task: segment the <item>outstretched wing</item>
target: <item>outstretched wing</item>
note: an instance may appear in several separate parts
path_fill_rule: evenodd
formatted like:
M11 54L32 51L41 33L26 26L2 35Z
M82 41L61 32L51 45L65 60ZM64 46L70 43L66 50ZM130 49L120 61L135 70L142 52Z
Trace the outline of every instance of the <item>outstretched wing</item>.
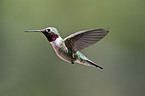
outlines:
M87 47L95 43L101 39L106 36L109 31L109 30L101 28L97 28L99 29L86 30L75 33L69 36L64 39L65 44L69 51L70 48L72 54L73 53L74 53Z

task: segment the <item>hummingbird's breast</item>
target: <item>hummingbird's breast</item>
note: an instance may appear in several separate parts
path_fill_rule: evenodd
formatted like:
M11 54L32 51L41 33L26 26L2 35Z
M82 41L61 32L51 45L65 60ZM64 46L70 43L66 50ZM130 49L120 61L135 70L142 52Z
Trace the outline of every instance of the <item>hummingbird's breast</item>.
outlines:
M58 56L59 57L64 60L70 63L71 63L72 58L70 54L68 54L68 50L67 47L66 47L64 42L62 38L60 37L59 37L54 41L50 42L53 48Z

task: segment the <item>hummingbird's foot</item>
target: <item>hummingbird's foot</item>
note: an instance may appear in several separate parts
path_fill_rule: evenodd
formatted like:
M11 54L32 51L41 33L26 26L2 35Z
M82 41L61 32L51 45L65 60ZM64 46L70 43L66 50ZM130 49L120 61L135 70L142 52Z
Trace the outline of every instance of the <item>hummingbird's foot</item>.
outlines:
M72 59L71 63L74 64L74 61Z

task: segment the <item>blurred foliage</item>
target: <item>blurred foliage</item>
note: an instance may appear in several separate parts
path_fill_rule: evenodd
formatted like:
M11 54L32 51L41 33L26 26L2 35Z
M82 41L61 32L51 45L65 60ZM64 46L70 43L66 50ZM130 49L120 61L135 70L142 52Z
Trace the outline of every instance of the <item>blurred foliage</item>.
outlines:
M75 0L1 0L0 3L0 72L0 96L144 96L145 94L145 59L145 34L144 30L145 22L145 1L143 0ZM49 26L55 26L59 31L62 37L65 37L77 31L95 28L110 28L110 33L102 40L96 44L82 51L85 55L95 62L99 64L104 67L103 71L93 68L84 66L77 64L73 65L61 60L55 55L54 51L49 43L44 36L40 33L25 33L24 30L33 29L42 29Z

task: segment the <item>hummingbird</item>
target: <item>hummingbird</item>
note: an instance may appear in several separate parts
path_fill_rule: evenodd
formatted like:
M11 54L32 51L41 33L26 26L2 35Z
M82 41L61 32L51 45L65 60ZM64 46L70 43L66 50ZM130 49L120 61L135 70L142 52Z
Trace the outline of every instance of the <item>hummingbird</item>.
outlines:
M88 66L94 67L96 68L103 69L103 67L102 67L89 59L84 55L80 52L82 50L87 47L92 45L100 40L106 36L109 31L108 29L100 28L93 29L89 30L80 31L70 35L70 36L67 37L63 39L64 38L61 38L60 34L59 34L57 29L53 27L47 27L47 28L40 30L27 30L24 32L39 32L43 33L54 49L56 53L58 56L59 57L63 60L72 64L77 63L82 64Z

